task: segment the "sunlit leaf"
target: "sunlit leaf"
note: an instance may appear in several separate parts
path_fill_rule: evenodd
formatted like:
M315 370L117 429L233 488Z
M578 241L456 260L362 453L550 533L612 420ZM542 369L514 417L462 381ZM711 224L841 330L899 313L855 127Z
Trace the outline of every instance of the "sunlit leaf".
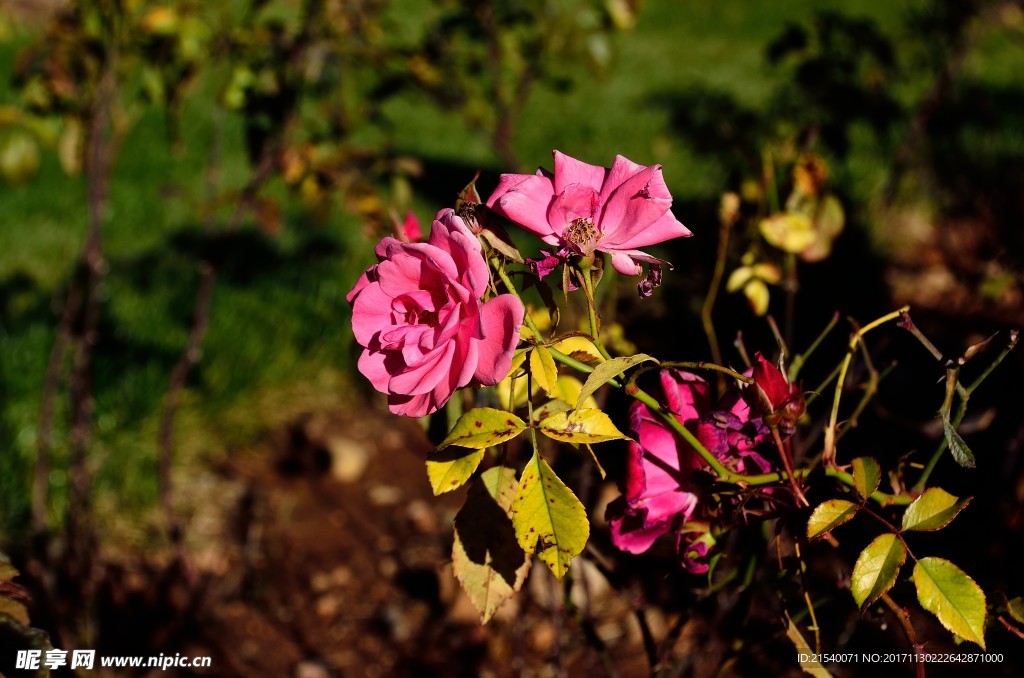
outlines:
M985 648L984 632L987 611L985 595L979 586L957 566L945 559L933 557L920 558L914 567L913 576L919 601L924 608L935 615L943 626L952 633Z
M831 675L820 662L813 658L818 655L811 648L809 644L800 631L796 624L787 615L787 636L793 645L798 657L812 657L807 661L799 661L800 668L806 673L817 678L831 678Z
M906 550L903 544L894 533L885 533L876 538L862 551L855 564L851 578L851 589L856 603L862 609L871 604L892 587L902 565L906 559Z
M881 478L881 470L879 464L874 458L868 457L857 457L852 462L854 485L856 490L863 499L867 499L878 489Z
M826 195L818 199L813 197L803 201L792 209L804 215L811 221L815 234L815 238L812 244L798 253L803 260L810 262L815 262L823 260L831 254L833 243L842 232L845 224L845 214L841 203L834 195Z
M958 464L963 467L970 468L976 468L975 457L966 443L956 430L948 419L944 419L943 422L944 433L950 450Z
M531 353L529 361L530 369L534 382L548 394L557 397L557 380L558 376L557 369L550 351L542 346L535 346Z
M552 345L552 348L583 362L588 363L594 363L603 362L604 359L592 341L586 337L578 336L570 336Z
M589 525L584 506L539 455L535 453L523 471L511 512L512 520L519 544L526 553L537 553L541 560L546 563L557 579L561 579L568 570L571 560L583 550L589 536Z
M824 502L816 507L809 518L807 526L807 538L812 539L821 536L852 519L857 512L859 507L855 504L846 500L834 499Z
M758 316L764 316L767 312L770 300L770 291L766 283L760 279L753 279L743 287L743 292L746 297L751 310Z
M958 513L966 507L972 498L968 497L963 499L958 498L937 487L933 487L926 490L908 506L903 516L902 529L906 531L933 531L943 528L955 518Z
M480 615L485 624L503 603L522 587L532 562L519 545L511 519L510 512L518 487L515 470L507 467L494 467L483 472L471 487L465 504L456 516L452 558L454 573Z
M799 253L812 245L817 237L812 222L804 213L780 213L760 221L760 232L767 242L784 251L791 253Z
M1014 620L1021 624L1024 624L1024 598L1017 597L1007 601L1007 611Z
M588 377L576 401L575 407L579 408L583 406L585 399L610 380L615 378L634 365L649 361L658 362L655 358L643 353L631 356L617 357L598 365Z
M468 449L458 446L452 446L445 449L433 451L428 456L426 463L428 478L435 495L455 490L463 485L472 475L478 467L485 453L483 448L475 449Z
M559 412L541 421L538 425L538 429L547 436L563 442L574 443L594 443L619 439L628 439L615 426L607 415L599 409L579 409L566 412Z
M726 290L729 292L735 292L741 289L748 282L753 278L753 269L749 266L741 266L732 272L726 282Z
M452 444L467 448L480 449L486 448L514 438L526 428L526 423L517 416L507 411L490 408L476 408L462 414L448 435L436 449L440 451Z

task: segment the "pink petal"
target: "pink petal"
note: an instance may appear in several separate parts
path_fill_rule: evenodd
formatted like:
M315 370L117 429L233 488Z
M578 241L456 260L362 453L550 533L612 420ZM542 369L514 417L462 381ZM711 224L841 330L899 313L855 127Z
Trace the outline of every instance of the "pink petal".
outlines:
M601 193L603 198L607 200L615 189L625 182L631 177L646 169L646 166L635 163L621 155L617 155L614 160L612 166L608 172Z
M372 282L377 280L376 279L375 271L376 265L375 265L363 273L346 296L346 301L351 305L362 289ZM373 278L371 281L371 274Z
M353 333L357 342L364 347L368 347L376 334L382 330L390 329L395 325L392 308L392 298L383 292L379 283L371 283L363 288L353 303L352 318Z
M628 276L634 276L638 275L642 272L642 268L640 264L636 263L630 255L622 252L612 252L612 265L620 274ZM597 248L605 251L603 248Z
M636 554L646 552L658 538L670 532L672 528L672 522L666 522L647 526L631 516L623 516L609 519L609 524L612 542L619 549L626 552Z
M489 199L488 204L494 211L541 237L553 235L552 227L547 218L547 210L554 196L553 183L548 177L536 175L511 175L522 179L509 186L505 179L510 175L503 175L499 187Z
M600 191L608 173L606 168L585 163L555 150L553 154L554 158L554 194L563 193L569 185L577 184L591 188L598 192Z
M432 394L428 394L412 396L397 394L390 394L388 399L389 409L392 413L401 416L422 417L432 413L439 409L442 403L437 403L434 399Z
M512 294L503 294L484 303L480 309L480 320L483 338L478 342L479 359L474 377L479 382L486 385L493 385L505 377L510 369L512 356L519 340L519 330L524 320L525 310L521 302Z
M699 418L711 410L710 386L704 379L695 374L675 369L661 370L660 378L669 408L683 422L693 421Z
M547 220L556 235L562 236L566 227L577 219L592 220L600 199L598 193L589 187L573 183L555 197L547 211Z
M408 366L399 373L393 376L388 385L388 392L409 395L421 395L431 391L444 379L448 376L452 369L452 362L456 347L454 342L447 342L424 357L420 364L413 366Z
M357 365L360 373L369 380L374 388L378 391L384 393L388 393L388 386L391 376L387 369L386 363L387 355L383 352L364 349L359 357Z
M606 198L600 219L600 225L605 237L606 246L616 246L629 241L658 222L671 206L672 200L661 178L660 166L651 166L633 175L615 189ZM653 242L661 242L671 237L671 229L665 229L663 224L656 229L664 229Z
M472 294L475 298L481 296L485 290L489 281L489 270L481 252L481 246L477 238L466 225L463 219L455 214L451 208L439 211L433 223L429 243L448 252L460 273L457 277Z
M679 237L692 237L692 232L676 219L670 209L650 226L636 233L626 241L614 243L607 242L606 246L614 246L614 249L635 249L663 242Z

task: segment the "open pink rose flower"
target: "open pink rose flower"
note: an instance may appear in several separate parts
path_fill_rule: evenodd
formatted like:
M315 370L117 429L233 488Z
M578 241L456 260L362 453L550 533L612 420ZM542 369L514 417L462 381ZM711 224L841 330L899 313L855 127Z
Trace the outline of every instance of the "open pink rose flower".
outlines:
M676 530L700 512L700 501L693 473L706 467L706 463L687 442L677 435L647 406L636 402L630 408L631 425L636 441L629 444L623 496L609 505L607 512L613 542L619 549L633 553L645 552L660 537ZM709 384L696 374L669 368L659 373L666 404L677 419L692 432L703 445L727 466L739 472L768 470L768 464L754 449L767 435L768 431L760 417L751 418L751 409L737 394L722 402L719 409L712 409Z
M642 272L641 261L651 264L652 275L641 286L641 294L647 294L660 280L660 265L665 262L644 253L639 248L692 234L671 213L672 198L664 181L660 165L643 166L617 155L611 168L589 165L554 150L554 174L540 168L534 175L503 174L496 189L487 200L487 205L496 212L539 236L547 244L557 248L556 255L563 258L573 253L588 256L597 251L610 253L614 269L625 275L638 275Z
M489 273L479 242L455 211L446 208L437 214L427 243L407 243L387 236L374 248L379 262L364 272L346 298L352 305L352 322L355 339L363 348L357 367L377 390L388 395L389 410L395 414L418 417L437 411L458 389L474 381L490 386L504 378L509 370L526 309L514 295L502 294L485 302L480 299L488 287Z

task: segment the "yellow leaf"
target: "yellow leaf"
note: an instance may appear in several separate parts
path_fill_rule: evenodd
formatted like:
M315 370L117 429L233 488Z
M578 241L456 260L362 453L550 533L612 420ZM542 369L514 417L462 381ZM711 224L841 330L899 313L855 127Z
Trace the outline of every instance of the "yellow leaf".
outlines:
M537 553L541 560L546 563L558 580L562 579L568 570L571 560L583 550L589 537L589 524L584 506L572 492L558 477L546 462L535 453L524 469L511 510L512 521L519 544L526 553Z
M563 442L574 443L594 443L612 440L629 438L618 430L607 415L599 409L579 409L570 411L558 412L541 421L538 425L538 429L549 437Z
M526 428L526 423L517 416L507 411L490 408L474 408L461 416L446 438L436 449L440 451L451 445L477 449L483 449L516 437Z
M532 351L530 355L530 372L535 383L542 389L550 395L557 396L557 369L550 351L546 348L542 346L536 346Z
M586 363L602 362L604 360L600 353L591 340L585 337L579 336L573 336L562 340L552 345L553 348L567 355L570 355Z
M812 245L817 237L812 222L806 215L799 213L780 213L760 221L760 231L762 235L771 245L790 253L799 253Z
M764 316L767 312L770 299L770 293L768 287L763 280L753 279L743 289L744 293L753 312L758 316Z

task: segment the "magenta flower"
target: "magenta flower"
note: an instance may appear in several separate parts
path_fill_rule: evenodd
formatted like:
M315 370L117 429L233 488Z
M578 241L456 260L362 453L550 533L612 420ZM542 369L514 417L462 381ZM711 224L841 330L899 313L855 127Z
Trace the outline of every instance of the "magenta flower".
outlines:
M419 417L436 411L460 388L474 381L491 386L507 376L525 313L522 303L512 294L503 294L485 302L480 299L488 287L489 273L479 242L453 210L445 209L437 214L427 243L404 243L392 237L385 238L374 248L380 262L366 270L346 297L352 305L352 322L355 339L363 348L357 367L377 390L388 395L389 409L395 414Z
M496 189L486 202L489 208L537 235L547 244L558 248L557 255L564 259L570 254L588 256L597 251L611 253L614 269L625 275L638 275L643 271L639 262L652 263L652 273L660 279L660 260L641 252L639 248L693 234L675 218L670 210L672 199L663 179L660 165L643 166L617 155L611 169L590 165L554 150L554 174L540 168L535 175L503 174ZM653 278L646 285L651 289L656 282Z
M610 524L612 541L619 549L633 553L645 552L661 536L677 530L698 512L701 504L693 474L707 465L688 443L678 436L645 405L635 402L630 409L631 425L636 441L629 444L623 497L609 504L606 516ZM662 386L669 411L692 432L707 449L729 467L742 472L752 465L759 471L768 470L768 464L754 449L769 433L760 418L751 419L751 410L741 398L733 397L727 409L712 410L709 384L700 377L688 372L671 369L660 372Z

